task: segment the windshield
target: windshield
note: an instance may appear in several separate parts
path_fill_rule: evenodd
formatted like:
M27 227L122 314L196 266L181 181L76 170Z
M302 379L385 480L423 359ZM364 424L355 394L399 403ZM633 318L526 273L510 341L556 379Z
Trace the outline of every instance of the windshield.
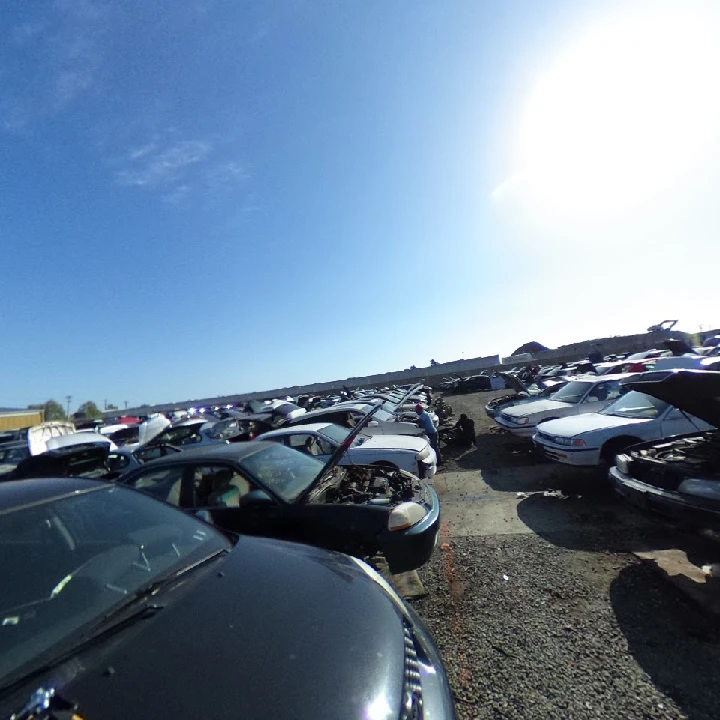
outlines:
M178 571L230 545L223 535L192 517L165 504L123 487L102 485L87 491L0 513L0 648L0 685L4 685L18 670L52 648L62 652L65 644L73 642L82 628L98 621L128 598L168 572Z
M323 435L337 444L342 444L352 431L334 424L329 424L321 429L319 432Z
M630 391L618 399L602 411L602 414L623 417L643 419L653 419L659 417L665 410L668 406L668 404L656 398L637 391Z
M593 384L592 382L582 381L571 381L563 388L555 393L550 397L554 400L561 401L566 403L575 404L579 403L582 398L588 390Z
M273 442L242 459L240 465L249 475L287 502L292 502L305 490L309 487L324 467L324 463L317 459L304 453L281 444Z
M167 428L151 440L152 444L166 443L171 445L182 446L201 442L202 438L200 434L200 429L204 423L195 423L197 424Z
M379 409L373 416L375 420L382 421L393 421L395 416L391 413L383 409Z

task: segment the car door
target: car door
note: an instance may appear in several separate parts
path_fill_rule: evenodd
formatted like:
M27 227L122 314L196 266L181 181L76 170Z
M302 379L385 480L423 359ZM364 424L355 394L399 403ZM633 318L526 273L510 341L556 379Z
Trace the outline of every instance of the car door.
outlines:
M578 409L578 413L598 412L608 405L620 396L620 381L616 380L607 381L596 383L591 387L579 405Z

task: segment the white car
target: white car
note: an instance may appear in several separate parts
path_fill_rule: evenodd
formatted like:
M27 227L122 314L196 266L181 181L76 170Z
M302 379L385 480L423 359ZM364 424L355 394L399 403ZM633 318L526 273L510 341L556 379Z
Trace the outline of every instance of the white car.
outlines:
M319 422L333 423L345 428L352 428L374 407L357 403L340 403L330 408L324 408L311 411L291 421L289 425L295 427ZM419 436L424 434L424 430L414 422L403 422L397 421L392 413L380 408L363 430L364 434L371 435L382 434Z
M560 390L546 399L541 399L503 409L495 418L498 425L521 437L533 437L538 423L571 415L597 412L621 395L621 381L631 379L635 374L621 374L599 376L591 375L579 376L571 381Z
M561 463L577 466L597 466L602 462L612 463L617 453L632 445L642 442L662 439L671 436L710 430L711 426L701 420L681 411L658 399L637 391L629 391L599 413L588 413L540 423L533 438L534 445L551 459Z
M435 475L437 468L436 454L425 438L402 435L368 435L361 431L347 450L340 461L340 465L377 465L392 466L414 474L426 481ZM301 425L274 430L261 435L256 439L278 442L320 459L326 462L352 431L331 423L316 423L307 425Z

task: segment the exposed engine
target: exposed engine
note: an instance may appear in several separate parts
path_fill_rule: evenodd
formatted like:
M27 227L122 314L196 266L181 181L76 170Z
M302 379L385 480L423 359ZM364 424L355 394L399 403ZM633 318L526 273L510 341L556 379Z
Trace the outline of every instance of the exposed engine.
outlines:
M712 476L720 478L720 432L710 432L704 434L678 439L656 444L652 447L633 452L633 456L638 459L646 459L668 464L673 470L677 470L686 475L700 474L704 477Z
M328 503L350 503L357 504L374 503L391 506L406 501L425 502L424 489L416 477L402 470L373 466L347 466L334 470L335 483L326 489L324 501Z

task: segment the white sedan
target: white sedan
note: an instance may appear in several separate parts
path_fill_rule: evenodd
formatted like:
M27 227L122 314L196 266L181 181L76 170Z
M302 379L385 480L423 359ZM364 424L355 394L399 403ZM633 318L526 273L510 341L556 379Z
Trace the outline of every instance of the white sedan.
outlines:
M541 423L533 437L534 445L551 459L566 464L577 466L597 466L602 462L612 463L616 454L630 446L642 442L713 429L708 424L658 399L637 391L631 391L619 398L599 413L589 413Z
M401 435L368 435L360 432L340 460L340 465L376 465L391 466L407 471L427 480L435 475L437 467L437 460L435 452L424 437ZM274 430L260 435L257 439L278 442L326 461L345 440L352 431L331 423L313 423Z
M498 425L518 436L532 437L536 430L538 423L571 415L597 412L619 397L621 381L632 378L635 374L621 374L599 376L591 375L579 376L571 381L560 390L547 398L512 406L503 410L495 418Z

